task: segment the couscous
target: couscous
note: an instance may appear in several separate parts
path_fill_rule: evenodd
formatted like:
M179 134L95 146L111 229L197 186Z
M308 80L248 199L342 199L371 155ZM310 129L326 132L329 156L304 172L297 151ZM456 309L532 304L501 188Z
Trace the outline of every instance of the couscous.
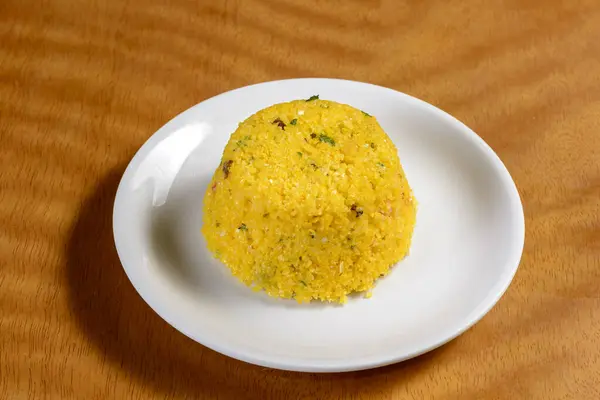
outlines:
M392 266L408 253L416 217L416 203L400 163L396 148L374 117L351 106L313 98L274 105L256 113L241 123L230 139L204 198L203 234L212 253L231 269L232 274L254 289L267 291L268 295L305 302L313 299L341 303L353 292L369 292L378 278L387 274Z

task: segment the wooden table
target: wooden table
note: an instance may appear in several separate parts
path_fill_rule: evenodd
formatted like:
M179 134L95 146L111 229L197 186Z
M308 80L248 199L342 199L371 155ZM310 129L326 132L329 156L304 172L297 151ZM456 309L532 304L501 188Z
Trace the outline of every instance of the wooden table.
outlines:
M157 398L416 399L600 399L600 1L555 0L378 1L234 0L219 2L188 0L2 0L0 10L0 399L76 398L83 399ZM383 85L417 96L452 113L479 133L497 152L513 175L523 199L527 225L525 251L516 279L498 305L476 326L446 346L414 360L371 371L326 375L281 372L244 364L208 350L174 330L149 309L128 282L114 250L111 228L112 204L119 178L134 152L159 127L184 109L223 91L261 81L304 76L338 77Z

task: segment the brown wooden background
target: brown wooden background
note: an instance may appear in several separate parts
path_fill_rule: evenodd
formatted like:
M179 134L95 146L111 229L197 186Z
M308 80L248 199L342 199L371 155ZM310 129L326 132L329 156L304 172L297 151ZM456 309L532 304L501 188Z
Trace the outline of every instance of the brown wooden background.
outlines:
M218 1L179 0L1 0L0 15L0 399L75 398L86 399L165 398L466 399L600 399L600 1L540 0L388 1L240 0ZM260 81L307 76L339 77L384 85L419 97L452 113L479 133L499 154L515 178L525 206L527 230L524 257L512 286L493 311L472 329L443 348L409 362L365 372L325 375L280 372L244 364L203 348L172 329L143 303L124 275L114 250L110 223L113 197L123 169L138 147L167 120L196 103L224 91Z

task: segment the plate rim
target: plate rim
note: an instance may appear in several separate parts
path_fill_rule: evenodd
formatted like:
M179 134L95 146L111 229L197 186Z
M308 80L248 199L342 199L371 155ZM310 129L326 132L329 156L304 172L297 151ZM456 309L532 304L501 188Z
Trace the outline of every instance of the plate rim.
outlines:
M523 204L514 180L503 162L490 146L476 133L464 123L442 109L411 95L386 87L370 83L336 78L313 78L307 77L267 81L248 85L230 90L205 99L177 114L146 139L129 162L121 178L114 198L112 223L115 246L120 262L132 286L148 306L161 318L178 331L203 346L232 358L259 366L288 371L330 373L355 371L376 368L404 361L419 356L442 346L461 335L478 322L495 307L512 282L521 262L525 241L525 220ZM509 273L493 296L484 298L482 302L486 304L476 315L471 316L461 328L430 345L408 353L397 354L392 351L385 355L380 355L373 360L364 360L364 358L350 358L346 361L328 361L327 365L311 363L310 359L294 361L286 357L287 362L276 356L261 357L250 351L239 351L189 331L171 318L167 313L160 312L149 294L145 292L132 276L131 269L124 261L124 242L119 229L120 224L116 217L121 204L121 199L125 192L124 188L135 168L139 166L139 160L153 144L168 132L170 125L206 102L210 102L220 97L259 86L280 84L293 81L331 81L346 85L368 86L373 89L387 91L426 108L457 127L459 131L471 141L478 145L479 149L493 165L509 195L509 199L517 206L513 217L517 226L514 233L518 246L507 265L512 265Z

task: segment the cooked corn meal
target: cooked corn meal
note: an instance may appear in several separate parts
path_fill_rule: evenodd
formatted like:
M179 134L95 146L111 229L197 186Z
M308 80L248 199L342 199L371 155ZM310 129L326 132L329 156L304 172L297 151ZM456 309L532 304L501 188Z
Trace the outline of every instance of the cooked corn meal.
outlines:
M299 303L317 300L344 303L349 293L366 291L368 296L376 280L388 273L391 267L408 253L416 215L416 203L403 171L394 145L374 117L355 108L313 96L309 99L273 105L254 114L239 125L227 144L220 164L205 194L203 232L210 250L243 282L256 290L264 290L271 296L296 299Z

